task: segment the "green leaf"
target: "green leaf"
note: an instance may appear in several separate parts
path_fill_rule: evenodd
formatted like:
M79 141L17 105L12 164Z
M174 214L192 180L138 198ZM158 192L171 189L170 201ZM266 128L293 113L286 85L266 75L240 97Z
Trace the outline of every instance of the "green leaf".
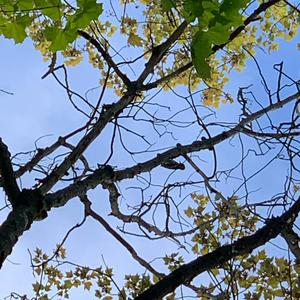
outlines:
M215 23L217 24L208 31L204 33L210 41L211 40L214 44L219 45L220 45L228 41L229 35L229 33L223 25L219 23Z
M103 11L102 4L97 4L95 0L78 0L77 3L79 7L74 15L69 16L68 21L64 29L54 26L46 28L45 32L45 36L47 40L51 42L50 50L54 51L63 50L71 43L76 39L77 35L77 30L80 29L85 28L89 25L91 21L97 19L102 12ZM55 0L46 0L49 1L57 1ZM38 1L45 1L43 0L35 0Z
M210 78L210 67L207 61L210 55L213 45L220 45L227 42L230 34L233 30L242 24L242 19L241 10L250 0L225 0L221 1L203 0L184 0L182 16L189 22L194 22L197 18L198 22L198 31L193 37L191 50L192 54L192 61L200 78Z
M143 42L143 40L136 34L132 32L131 32L128 37L128 43L133 46L142 46Z
M25 31L26 27L29 26L32 20L29 16L19 16L15 18L14 22L7 22L7 19L3 18L0 18L0 33L2 33L6 38L10 38L14 39L15 43L20 43L24 41L27 36L26 32ZM6 20L6 24L2 22Z
M174 1L172 0L162 0L161 2L162 8L164 11L168 11L172 9L171 8L175 7L176 5Z
M77 32L73 30L64 30L55 26L53 26L45 29L45 36L47 40L51 42L50 50L55 51L62 50L66 48L68 44L74 41L77 35Z
M192 61L195 67L198 74L201 78L205 79L210 77L210 72L211 70L209 64L207 63L207 59L211 53L211 41L207 38L203 32L199 31L198 31L194 37L192 41L192 45L191 49L192 55Z
M220 15L224 16L227 22L228 23L232 24L234 26L239 26L242 22L242 15L240 14L240 10L245 7L245 5L250 1L244 0L224 0L221 5L220 8Z
M193 207L189 207L184 211L187 217L192 217L193 216L193 212L194 212L192 208Z
M215 198L216 202L217 201L221 199L221 194L220 193L216 193Z
M62 5L60 0L34 0L34 2L36 9L38 9L42 11L42 13L52 19L52 20L57 21L61 19L61 13L60 9Z
M250 1L246 0L223 0L221 5L220 6L220 12L224 12L227 14L234 14L239 13L240 9L244 8L248 3Z
M32 10L34 8L34 4L33 1L23 0L19 0L17 3L19 11L20 10Z
M64 288L67 289L73 288L71 287L73 286L71 280L67 279L68 280L65 280L64 284Z
M72 28L81 29L85 28L89 25L92 20L96 20L103 10L102 4L99 4L95 2L97 1L87 0L79 0L77 1L79 8L75 14L69 17L69 26Z
M15 6L12 2L13 1L1 1L0 7L4 14L5 13L15 11L16 7Z
M184 7L183 16L188 22L193 22L196 18L202 16L203 12L204 12L202 4L202 1L196 0L185 0L187 1L184 1L183 9Z

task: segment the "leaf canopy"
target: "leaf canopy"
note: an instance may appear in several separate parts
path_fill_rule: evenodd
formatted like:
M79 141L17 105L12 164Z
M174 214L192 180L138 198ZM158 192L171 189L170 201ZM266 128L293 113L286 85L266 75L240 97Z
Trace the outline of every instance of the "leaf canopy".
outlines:
M0 3L0 34L4 35L7 38L13 39L17 43L22 43L28 35L28 30L30 26L38 24L42 21L46 25L44 28L45 39L49 42L49 49L53 51L64 50L66 49L68 45L74 41L78 35L77 30L85 28L94 20L97 20L103 9L102 4L98 4L96 0L77 0L77 7L72 6L64 1L58 0L33 0L35 1L26 0L14 1L2 0Z

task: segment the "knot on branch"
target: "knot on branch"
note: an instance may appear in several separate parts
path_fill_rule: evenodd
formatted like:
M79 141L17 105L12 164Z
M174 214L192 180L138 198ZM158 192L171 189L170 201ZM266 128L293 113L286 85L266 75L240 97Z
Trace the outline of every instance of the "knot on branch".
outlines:
M109 184L110 184L115 181L115 172L112 166L110 165L101 165L103 166L99 166L99 169L95 171L101 175L102 180L104 184L102 185Z
M28 218L32 221L37 220L41 220L47 217L48 216L47 211L49 210L46 203L45 198L38 189L31 190L27 189L23 189L19 195L17 205L17 207L22 207L25 209L24 210L28 211Z

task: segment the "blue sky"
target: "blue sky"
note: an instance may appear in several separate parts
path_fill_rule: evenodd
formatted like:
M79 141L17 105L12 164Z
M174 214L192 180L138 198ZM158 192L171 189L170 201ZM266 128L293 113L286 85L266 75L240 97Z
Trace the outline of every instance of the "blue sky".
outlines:
M0 113L0 135L7 144L13 154L23 151L28 151L34 148L34 143L39 137L48 135L38 142L41 147L55 141L58 137L81 125L85 120L81 115L73 111L70 104L66 98L65 93L49 75L44 81L40 79L47 69L48 62L43 62L41 55L34 49L29 40L21 45L16 45L11 41L1 39L0 60L0 88L14 93L14 96L0 93L1 108ZM0 292L1 299L8 295L13 291L30 295L31 289L30 285L34 280L29 266L30 260L27 249L31 251L37 246L47 251L53 249L62 238L67 230L81 220L83 213L78 200L74 199L63 208L52 210L46 220L34 223L31 229L22 236L9 259L5 263L0 273L0 281L2 285ZM71 261L94 266L103 264L102 254L108 266L116 267L116 278L120 281L125 273L134 273L143 270L120 245L93 221L89 220L81 229L72 234L66 245ZM275 84L276 73L272 69L272 65L284 60L286 71L295 78L300 78L299 67L300 55L296 48L297 36L293 41L280 43L280 51L270 54L259 53L258 58L262 63L265 73L271 84ZM260 188L258 199L264 199L274 192L275 185L280 189L286 170L286 166L280 163L269 169L259 181L259 187L257 180L249 184L252 189ZM84 63L71 71L70 81L75 90L83 91L98 85L96 71ZM227 89L235 95L239 86L246 86L255 82L254 91L261 93L262 89L257 80L257 72L253 62L249 62L246 71L242 73L233 73ZM136 247L144 258L152 259L165 254L166 249L176 250L177 246L171 243L161 241L151 244L144 240L128 237L130 241L134 241ZM217 148L221 168L231 164L237 158L232 156L232 149L227 146L221 146ZM95 190L90 194L96 206L105 217L108 210L106 202L106 192ZM217 114L222 119L232 120L239 109L234 105L221 106ZM87 152L96 162L98 153L103 145L96 142ZM115 157L113 162L125 166L133 163L121 157ZM21 181L23 187L30 186L34 182L30 176ZM174 99L165 95L165 104L174 105ZM71 299L83 299L80 291L76 291ZM177 134L181 141L188 140L189 136L182 133ZM233 186L223 186L224 190L229 194L233 191ZM274 172L281 173L281 177L272 178L272 184L269 180ZM253 170L247 169L248 173L254 172L258 162L253 160ZM285 117L286 109L275 118ZM158 171L156 181L161 182L160 174ZM132 196L131 191L125 191L128 197ZM132 197L133 203L140 200ZM113 224L120 224L111 218ZM0 216L3 217L5 213L1 212ZM207 162L207 171L210 167Z
M14 93L14 95L0 94L1 107L0 116L0 135L9 146L11 154L34 149L34 143L40 137L48 135L40 140L38 145L42 147L54 142L58 137L81 125L85 121L79 113L71 113L71 106L66 98L65 93L54 81L50 76L44 80L40 78L45 72L49 63L43 61L41 55L34 49L29 40L21 45L16 45L11 41L1 39L1 56L0 63L1 69L5 71L0 74L1 89ZM52 209L47 220L33 224L32 228L21 237L12 254L3 266L0 276L1 285L0 300L14 291L22 294L33 295L31 285L34 281L31 270L28 250L33 251L37 246L50 253L57 243L61 241L68 229L81 221L83 214L82 207L76 198L64 207L59 209ZM117 273L116 278L121 281L125 273L135 273L143 270L136 262L132 260L130 254L126 251L93 220L89 220L79 231L71 235L66 244L69 259L73 262L96 267L103 264L103 257L107 266L115 266ZM87 71L87 65L82 65L71 83L78 89L86 90L97 85L96 71L88 67L89 76L79 76ZM159 247L152 246L150 253L148 244L140 238L135 243L145 258L152 259L162 254L159 248L170 243L160 241ZM100 207L103 216L107 215L103 210L109 211L106 203L106 193L95 190L90 193L96 199L94 207ZM30 187L34 182L30 176L21 182L23 187ZM84 294L79 290L72 294L72 299L81 299ZM0 216L4 218L5 212L1 212ZM155 241L153 245L158 245Z

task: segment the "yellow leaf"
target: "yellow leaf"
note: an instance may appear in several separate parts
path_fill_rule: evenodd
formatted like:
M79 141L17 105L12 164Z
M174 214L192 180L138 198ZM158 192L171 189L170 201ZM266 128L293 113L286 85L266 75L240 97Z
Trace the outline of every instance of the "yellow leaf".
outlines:
M142 38L141 38L137 35L134 33L130 33L128 39L128 43L133 46L142 46L143 42Z
M192 246L192 250L196 255L199 251L198 245L197 243L195 244L194 244L193 248Z
M84 284L84 289L90 290L91 286L92 286L92 282L88 281L86 282L84 282L83 286Z
M300 265L298 264L297 263L294 267L296 273L300 274Z
M74 286L77 287L81 285L81 284L80 280L76 279L75 280L73 283Z
M289 266L287 260L282 257L280 258L275 258L275 261L281 272L288 268Z
M83 57L84 56L79 55L75 57L65 61L64 64L67 66L75 66L77 65L82 61Z
M37 293L40 291L41 287L42 287L40 283L36 282L37 283L32 284L34 292Z
M209 251L210 250L206 247L203 247L201 251L202 255L204 255L208 253Z
M158 276L154 275L153 276L153 281L154 283L158 283L160 279L159 278Z
M269 282L268 282L272 288L276 288L278 286L279 282L277 278L273 276L271 278L270 276Z
M284 295L282 290L280 289L277 289L273 290L273 295L277 297L283 297Z
M211 271L215 277L216 276L219 275L220 272L219 269L214 268L216 269L211 269Z
M263 260L267 257L266 254L265 250L262 250L258 252L258 256L259 260Z
M190 207L189 207L184 211L187 217L192 217L193 213L193 209Z

